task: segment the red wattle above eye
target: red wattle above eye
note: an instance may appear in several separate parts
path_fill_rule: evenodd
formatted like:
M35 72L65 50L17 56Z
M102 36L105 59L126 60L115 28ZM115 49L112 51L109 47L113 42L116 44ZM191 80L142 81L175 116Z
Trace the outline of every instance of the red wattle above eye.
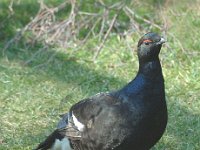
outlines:
M144 42L142 43L150 43L154 41L147 39L142 41Z

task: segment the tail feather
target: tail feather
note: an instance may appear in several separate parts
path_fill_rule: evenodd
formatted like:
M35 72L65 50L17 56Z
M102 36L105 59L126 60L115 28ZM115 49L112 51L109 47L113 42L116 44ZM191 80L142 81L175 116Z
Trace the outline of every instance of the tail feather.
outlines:
M41 142L35 150L47 150L51 148L54 144L57 138L58 139L60 140L64 138L64 135L60 134L58 130L56 130L48 136L43 142Z

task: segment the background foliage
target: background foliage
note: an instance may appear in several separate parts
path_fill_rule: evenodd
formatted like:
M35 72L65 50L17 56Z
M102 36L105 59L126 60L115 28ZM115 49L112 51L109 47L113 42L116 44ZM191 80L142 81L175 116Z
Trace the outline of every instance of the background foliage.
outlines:
M40 7L38 1L28 0L21 0L13 1L12 6L9 0L0 0L0 50L2 50L0 56L0 149L32 149L54 129L59 118L59 114L66 112L73 104L79 100L92 95L100 91L104 91L113 90L121 87L131 80L137 72L138 65L136 53L135 53L138 40L143 33L150 31L155 31L164 35L168 42L164 46L160 55L166 87L166 92L169 114L169 121L166 132L163 137L153 149L156 150L198 150L200 147L200 103L199 99L200 95L200 58L199 30L200 24L200 0L195 0L191 1L187 0L178 1L174 0L142 0L126 1L126 4L135 14L132 21L124 12L119 13L116 24L116 30L112 29L102 46L101 52L94 62L94 57L105 36L113 17L117 11L111 10L106 20L103 34L99 34L102 24L97 25L93 32L82 46L80 44L90 30L95 20L91 21L91 26L82 28L75 38L77 39L68 42L69 46L65 47L57 45L45 45L42 39L37 40L32 46L32 38L34 34L31 32L26 32L23 36L20 41L11 45L5 50L5 45L22 29L35 17ZM104 11L105 7L100 6L101 1L85 0L77 1L80 10L84 12L96 13L100 13ZM66 8L56 14L56 21L59 22L68 17L71 9L71 5L67 4ZM64 2L64 0L44 0L45 3L50 9ZM112 6L114 2L111 0L107 0L102 2L107 6ZM135 25L134 29L131 25Z

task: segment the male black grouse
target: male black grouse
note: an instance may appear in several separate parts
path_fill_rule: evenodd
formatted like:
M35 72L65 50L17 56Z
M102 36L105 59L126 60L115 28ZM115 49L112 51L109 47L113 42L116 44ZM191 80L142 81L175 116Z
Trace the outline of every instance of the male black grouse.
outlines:
M68 113L64 115L58 124L57 128L45 141L38 145L37 150L55 149L68 150L149 150L162 136L165 130L167 122L167 110L165 98L164 83L160 61L158 56L162 45L165 41L165 40L155 33L150 32L146 34L139 40L138 45L139 71L134 79L123 88L114 92L106 93L100 93L92 97L83 100L73 105Z

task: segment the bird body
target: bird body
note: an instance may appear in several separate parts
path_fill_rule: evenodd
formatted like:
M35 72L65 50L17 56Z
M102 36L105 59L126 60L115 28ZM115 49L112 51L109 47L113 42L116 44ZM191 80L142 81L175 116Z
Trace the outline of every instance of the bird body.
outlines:
M92 97L83 100L72 106L69 112L63 116L58 125L56 130L43 142L35 149L42 150L55 147L56 140L60 145L64 145L62 142L63 138L66 144L67 143L63 149L70 150L148 150L160 139L166 127L167 121L167 108L165 99L164 82L162 71L158 55L160 51L162 43L164 42L160 36L154 33L146 33L140 40L138 44L139 71L134 79L121 89L113 92L105 93L100 93Z

